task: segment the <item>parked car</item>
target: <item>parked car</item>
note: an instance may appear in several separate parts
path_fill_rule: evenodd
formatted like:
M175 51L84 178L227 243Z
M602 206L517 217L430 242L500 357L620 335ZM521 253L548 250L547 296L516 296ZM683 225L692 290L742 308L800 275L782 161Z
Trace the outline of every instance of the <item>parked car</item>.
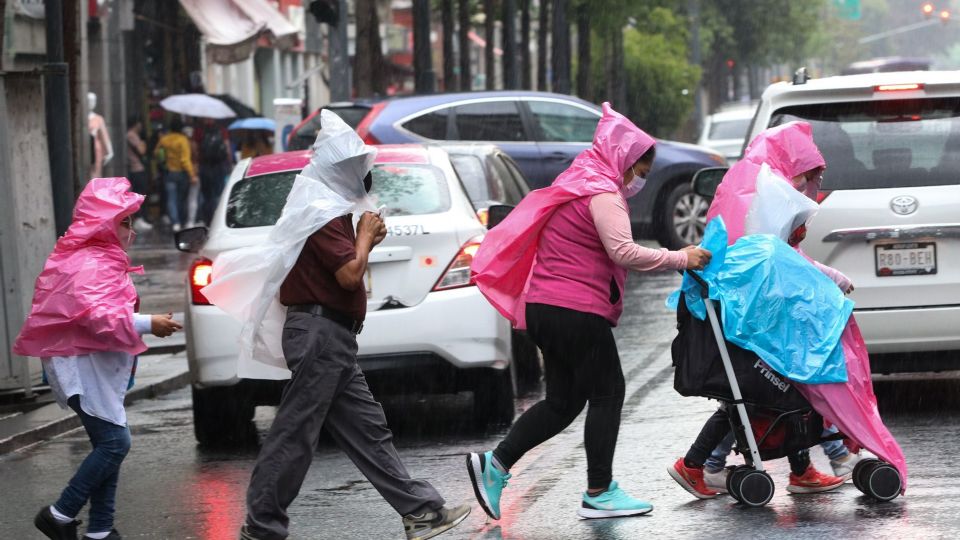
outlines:
M739 105L725 108L706 117L699 139L698 144L712 149L722 154L731 165L740 158L747 134L750 128L750 124L756 111L756 104L751 105Z
M756 136L763 129L795 120L808 121L828 167L823 175L819 212L808 226L803 248L808 255L843 272L854 282L855 315L867 345L875 372L914 371L956 369L960 344L960 72L915 71L911 72L865 74L808 80L801 76L792 83L773 84L764 92L750 137Z
M318 109L302 121L291 131L288 141L288 147L289 151L310 149L315 141L320 127L320 112L325 109L332 110L352 128L357 129L362 120L367 116L374 104L380 100L374 99L358 100L354 102L334 102Z
M590 146L601 111L596 105L572 96L543 92L517 91L490 91L389 98L369 104L369 112L357 126L358 133L370 144L388 144L439 141L473 141L494 143L514 160L534 190L549 185L558 174L567 168L575 156ZM724 157L716 152L699 146L658 139L656 160L643 193L631 201L631 218L635 236L657 238L665 247L678 248L694 242L701 234L707 206L690 188L690 179L700 168L727 164ZM305 125L294 130L309 139L309 131ZM330 104L330 109L340 114L340 109Z
M367 276L368 312L362 333L358 335L359 361L375 392L440 393L468 390L474 393L474 418L479 422L507 423L514 417L515 367L510 323L496 312L475 287L470 274L470 263L486 230L444 150L420 145L381 145L373 172L372 196L386 206L385 215L388 237L371 252ZM262 242L279 217L294 178L309 161L310 151L295 151L245 160L235 167L203 243L203 229L190 229L177 234L177 246L184 250L198 249L199 257L189 269L185 321L188 362L192 379L195 434L200 443L230 440L246 436L255 405L278 403L283 382L237 378L237 358L240 324L204 298L200 290L210 282L211 262L221 252Z

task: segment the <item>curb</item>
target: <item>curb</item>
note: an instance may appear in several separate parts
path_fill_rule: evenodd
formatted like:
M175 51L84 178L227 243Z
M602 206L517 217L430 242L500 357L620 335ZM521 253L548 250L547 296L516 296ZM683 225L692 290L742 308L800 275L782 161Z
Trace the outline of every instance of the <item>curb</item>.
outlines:
M82 426L78 416L69 411L63 411L64 416L45 424L0 440L0 455L7 454L32 444L52 438ZM126 407L139 400L155 398L178 389L188 384L190 380L190 372L185 370L169 377L143 386L137 386L126 394L125 401ZM54 403L52 407L60 407Z

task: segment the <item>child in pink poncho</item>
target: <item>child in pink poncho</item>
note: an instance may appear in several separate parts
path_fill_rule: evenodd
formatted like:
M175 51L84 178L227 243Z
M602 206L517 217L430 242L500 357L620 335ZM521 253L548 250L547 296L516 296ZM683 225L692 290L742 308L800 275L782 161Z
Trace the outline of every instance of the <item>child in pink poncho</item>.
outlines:
M12 349L16 354L41 358L54 396L61 407L69 407L79 416L93 447L55 504L43 507L33 520L38 529L49 538L76 538L79 521L75 518L88 500L91 504L88 531L84 539L121 538L113 527L115 497L121 463L129 450L131 441L123 404L134 366L135 356L147 349L139 335L149 333L165 338L182 327L169 315L142 315L134 312L137 296L129 272L142 272L142 268L130 268L127 251L135 236L131 220L145 197L129 191L130 185L126 178L98 178L90 181L78 198L74 212L74 221L64 236L59 239L36 282L32 309Z

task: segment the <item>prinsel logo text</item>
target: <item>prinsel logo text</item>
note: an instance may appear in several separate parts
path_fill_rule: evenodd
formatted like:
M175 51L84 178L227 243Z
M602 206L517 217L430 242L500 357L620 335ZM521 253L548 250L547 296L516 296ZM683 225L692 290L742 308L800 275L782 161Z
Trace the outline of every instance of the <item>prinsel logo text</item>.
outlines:
M753 367L760 369L762 375L780 390L785 393L790 387L790 385L776 374L760 360L757 360Z

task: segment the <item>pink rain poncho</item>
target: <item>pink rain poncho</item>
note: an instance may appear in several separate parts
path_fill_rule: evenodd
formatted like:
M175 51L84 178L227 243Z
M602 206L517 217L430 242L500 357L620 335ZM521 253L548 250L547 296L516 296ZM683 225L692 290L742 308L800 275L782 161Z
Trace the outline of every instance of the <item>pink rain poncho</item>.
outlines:
M872 385L868 354L855 319L851 314L840 339L847 367L847 382L828 384L795 384L798 389L821 415L860 445L896 467L901 475L905 490L907 477L907 469L903 452L880 418ZM728 233L728 244L732 245L743 235L745 218L756 190L757 177L763 163L787 180L812 169L825 166L824 160L813 140L811 126L805 122L792 122L763 131L750 142L742 159L727 172L718 188L707 215L708 221L719 215L723 217Z
M36 282L31 311L12 349L17 355L38 357L75 356L100 351L120 351L135 355L145 351L146 347L134 327L134 310L137 294L129 273L142 273L142 267L131 268L129 258L116 231L123 218L137 212L145 197L129 191L130 183L126 178L96 178L88 183L76 202L73 222L65 234L57 242Z
M608 103L602 103L603 115L597 126L592 147L579 154L568 168L555 179L551 186L533 191L525 197L503 222L487 233L473 261L471 269L479 289L492 305L517 328L525 329L525 297L534 264L541 231L554 212L559 206L576 199L607 192L619 192L623 186L623 173L655 144L655 140L622 115L612 109Z

